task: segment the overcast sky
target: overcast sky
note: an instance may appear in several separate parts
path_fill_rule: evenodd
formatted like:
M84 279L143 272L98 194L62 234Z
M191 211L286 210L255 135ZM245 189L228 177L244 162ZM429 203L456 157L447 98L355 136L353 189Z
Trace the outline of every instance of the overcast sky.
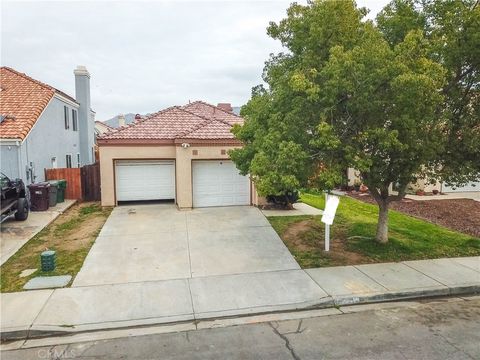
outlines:
M291 1L128 1L85 1L23 2L1 0L1 64L12 67L74 96L74 79L73 70L78 64L85 65L91 73L91 97L97 120L106 120L120 113L150 113L172 105L179 105L199 99L212 103L229 102L236 106L242 105L249 99L252 86L260 83L263 66L270 53L282 50L279 43L269 38L265 30L269 22L282 20ZM357 0L358 5L372 9L369 17L373 17L389 1L385 0Z

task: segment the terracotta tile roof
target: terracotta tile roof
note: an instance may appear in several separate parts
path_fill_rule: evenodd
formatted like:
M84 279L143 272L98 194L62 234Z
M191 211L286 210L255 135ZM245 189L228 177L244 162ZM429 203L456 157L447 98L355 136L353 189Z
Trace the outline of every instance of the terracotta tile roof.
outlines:
M24 74L7 67L0 67L0 113L4 118L0 125L0 138L7 138L23 140L27 135L48 103L56 93L68 98L70 100L76 102L75 100L66 94L48 85L34 79Z
M202 102L197 102L184 106L177 106L171 107L148 116L133 123L104 134L97 139L102 140L169 140L174 141L180 139L223 140L235 140L235 136L231 133L231 129L234 123L243 123L243 119L234 115L232 116L224 111L213 106Z
M226 111L220 107L216 106L200 101L196 101L181 107L198 115L203 116L210 119L225 121L230 124L243 123L243 119L239 116L233 113Z

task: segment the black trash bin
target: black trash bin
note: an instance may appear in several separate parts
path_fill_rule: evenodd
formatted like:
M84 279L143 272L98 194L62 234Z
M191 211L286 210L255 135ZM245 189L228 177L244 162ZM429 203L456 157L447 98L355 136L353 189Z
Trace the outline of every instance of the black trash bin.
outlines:
M28 186L30 192L31 208L32 211L44 211L48 210L49 206L49 190L50 184L45 182L40 183L35 183Z
M51 180L47 182L50 184L49 191L49 207L54 207L55 205L56 207L58 194L57 195L58 189L58 181L54 180Z

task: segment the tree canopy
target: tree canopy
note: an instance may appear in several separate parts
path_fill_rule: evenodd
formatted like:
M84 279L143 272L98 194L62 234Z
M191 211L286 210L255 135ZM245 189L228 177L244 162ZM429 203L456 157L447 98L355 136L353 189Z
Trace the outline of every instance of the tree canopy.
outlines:
M250 101L242 108L241 114L247 120L243 126L234 128L234 133L244 144L243 148L232 151L230 155L243 174L250 174L260 194L278 194L298 187L312 187L328 190L339 184L348 166L357 169L380 208L376 239L382 243L388 240L388 204L403 197L409 183L425 176L458 184L477 179L480 173L479 69L480 49L480 7L473 1L431 1L393 0L377 17L377 22L363 20L368 10L356 7L354 1L313 1L306 6L292 4L285 19L268 27L268 34L282 43L286 52L270 56L262 77L266 85L254 87ZM398 189L398 194L391 194L392 184Z

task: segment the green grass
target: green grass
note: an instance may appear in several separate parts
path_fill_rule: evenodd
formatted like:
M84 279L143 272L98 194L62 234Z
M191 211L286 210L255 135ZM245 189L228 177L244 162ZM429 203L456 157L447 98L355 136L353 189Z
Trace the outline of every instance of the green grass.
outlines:
M332 241L338 241L342 242L344 250L361 255L366 262L383 262L446 257L471 256L480 255L480 239L461 233L391 210L389 214L389 243L381 244L374 240L378 213L377 206L365 203L345 196L341 198L334 223L331 229L332 235ZM310 228L305 232L301 234L301 243L313 247L308 251L300 251L292 241L285 242L302 267L311 267L349 264L348 259L337 256L334 251L327 253L322 250L323 244L321 240L324 236L324 226L320 221L321 216L316 217L270 217L269 220L276 231L283 239L286 230L295 223L306 220L310 220ZM325 202L324 195L306 193L301 195L301 200L305 203L320 209L324 208Z
M76 205L68 210L31 239L0 268L1 276L1 292L7 292L22 291L24 284L30 279L37 276L72 275L73 278L80 269L96 237L111 211L111 208L103 208L96 203L92 204L85 203ZM42 272L40 264L40 253L47 248L56 251L56 270L49 272ZM38 269L28 277L18 277L24 269Z

